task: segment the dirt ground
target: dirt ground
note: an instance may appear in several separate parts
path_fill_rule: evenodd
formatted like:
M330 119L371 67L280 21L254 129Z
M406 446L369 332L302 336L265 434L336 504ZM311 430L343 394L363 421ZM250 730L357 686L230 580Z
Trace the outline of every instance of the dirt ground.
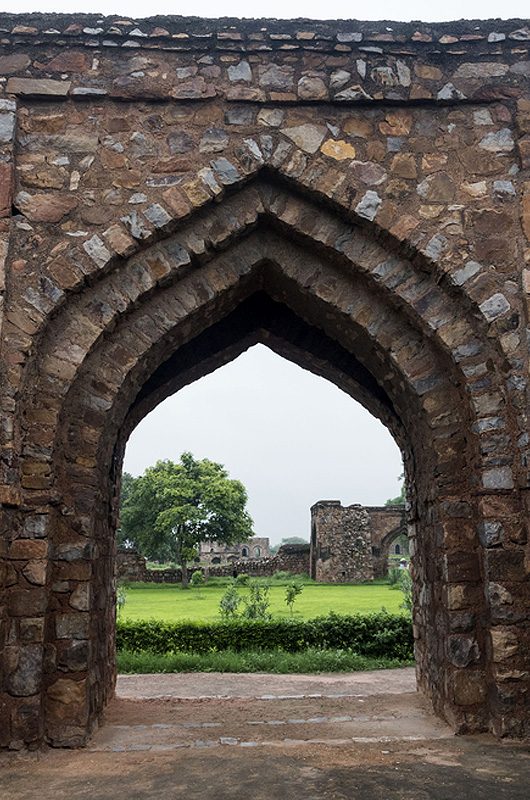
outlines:
M105 722L86 749L75 751L46 750L35 754L5 754L0 760L0 800L100 800L195 799L222 800L387 800L528 800L530 781L530 748L518 743L498 742L487 736L454 737L446 725L431 715L427 705L415 691L413 669L324 676L226 675L211 674L126 676L119 678L117 696L107 711Z

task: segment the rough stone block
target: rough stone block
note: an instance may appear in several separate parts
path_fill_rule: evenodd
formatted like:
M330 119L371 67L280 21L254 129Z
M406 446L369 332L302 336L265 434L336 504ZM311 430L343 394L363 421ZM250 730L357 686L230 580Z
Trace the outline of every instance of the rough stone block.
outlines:
M42 96L55 96L59 97L68 95L71 85L71 81L60 81L49 79L17 78L9 78L6 89L8 94L12 94L24 96L31 96L35 97Z

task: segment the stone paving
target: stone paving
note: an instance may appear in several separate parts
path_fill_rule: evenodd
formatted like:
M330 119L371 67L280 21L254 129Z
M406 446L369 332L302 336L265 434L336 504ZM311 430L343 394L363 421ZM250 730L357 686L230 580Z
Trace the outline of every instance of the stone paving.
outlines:
M490 737L454 737L448 726L434 718L415 689L413 669L321 676L228 675L210 674L124 676L118 680L118 695L107 711L106 722L86 749L76 751L52 750L0 759L2 800L62 800L69 797L78 800L145 800L158 797L224 800L243 798L305 800L337 799L464 800L526 800L530 769L530 750L507 742L500 746Z

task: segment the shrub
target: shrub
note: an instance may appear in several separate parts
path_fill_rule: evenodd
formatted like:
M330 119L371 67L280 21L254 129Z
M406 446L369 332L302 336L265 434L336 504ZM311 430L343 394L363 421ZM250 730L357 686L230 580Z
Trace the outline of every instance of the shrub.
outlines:
M261 581L256 580L249 584L250 590L248 597L243 598L245 607L242 613L242 617L247 620L259 620L263 621L271 619L271 615L268 610L270 605L269 589L269 585Z
M398 587L400 582L400 573L403 571L396 567L391 567L388 572L388 583L394 587Z
M190 579L190 583L193 587L198 588L204 585L205 581L203 572L200 570L195 570L192 574Z
M295 581L293 581L286 586L285 595L285 601L290 609L291 615L293 614L293 607L297 596L302 593L303 589L303 585Z
M248 574L244 573L239 573L235 579L235 582L236 586L247 586L249 582L250 578Z
M406 615L393 615L382 611L374 614L344 616L332 614L310 620L278 619L249 621L239 618L226 618L218 622L197 624L192 622L169 623L157 620L147 621L117 621L117 649L134 652L149 651L156 653L191 652L196 653L218 652L225 650L243 651L250 650L281 650L289 652L299 652L311 648L349 651L372 658L389 658L404 661L413 659L413 639L411 618Z
M293 576L292 575L289 571L283 570L279 570L275 572L274 572L272 576L273 581L274 580L284 580L289 579Z
M412 585L412 577L408 569L399 571L401 572L400 579L400 588L404 595L403 602L401 606L402 608L411 614L413 606Z
M122 610L126 602L127 598L126 588L123 586L118 586L116 594L116 615L118 620L121 615Z
M238 608L241 602L241 598L234 583L231 583L221 598L219 605L220 615L226 620L234 619L237 615Z

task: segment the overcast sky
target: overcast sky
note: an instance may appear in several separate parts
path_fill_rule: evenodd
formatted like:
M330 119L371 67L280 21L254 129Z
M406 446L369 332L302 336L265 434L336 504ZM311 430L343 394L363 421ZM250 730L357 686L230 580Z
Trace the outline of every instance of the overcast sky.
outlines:
M128 442L124 468L135 475L160 458L177 459L182 451L190 450L198 457L206 457L223 463L234 477L243 481L249 493L249 509L254 520L256 535L269 536L274 543L292 535L309 538L309 508L318 499L339 499L344 503L381 504L399 491L399 476L402 469L401 454L387 430L357 403L331 383L304 370L258 344L230 363L182 390L162 403L138 425Z
M14 12L42 11L102 13L142 17L160 14L175 14L208 17L234 16L239 17L275 17L279 18L306 17L317 19L337 19L402 20L446 21L463 18L471 19L529 17L529 0L506 0L502 2L490 0L446 0L436 3L426 3L422 0L403 0L399 3L389 0L372 0L367 4L353 3L349 0L328 0L324 3L313 0L215 0L181 0L177 3L172 0L151 0L147 3L143 0L15 0L0 0L0 10Z
M249 504L257 535L269 536L274 543L289 535L309 536L309 507L318 499L339 499L344 503L379 504L398 493L402 458L389 433L359 405L334 386L284 360L259 345L226 366L177 393L154 410L133 432L126 451L125 468L136 475L160 458L177 459L184 450L190 450L198 457L207 457L225 464L232 476L243 480L249 492ZM0 10L21 12L44 11L117 14L140 17L158 14L177 14L210 17L222 16L333 19L344 18L441 21L457 19L528 17L530 0L506 0L502 3L485 0L446 0L442 3L427 4L422 0L405 0L401 3L373 0L367 5L354 4L349 0L329 0L325 4L314 0L193 0L152 0L147 4L142 0L21 0L15 3L0 0Z

